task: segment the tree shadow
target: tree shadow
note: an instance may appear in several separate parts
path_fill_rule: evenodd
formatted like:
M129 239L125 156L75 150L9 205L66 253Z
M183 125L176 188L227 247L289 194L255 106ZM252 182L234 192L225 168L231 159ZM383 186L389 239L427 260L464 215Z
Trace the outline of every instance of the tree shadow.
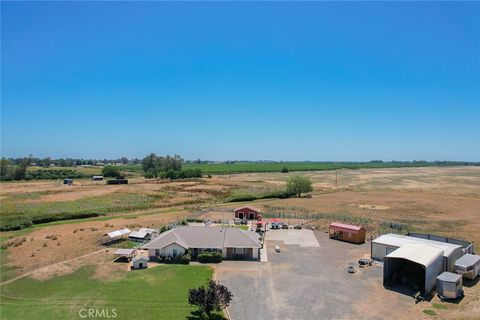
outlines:
M209 316L206 315L198 310L194 311L192 311L190 316L187 316L187 319L190 320L225 320L227 319L220 314L214 313Z

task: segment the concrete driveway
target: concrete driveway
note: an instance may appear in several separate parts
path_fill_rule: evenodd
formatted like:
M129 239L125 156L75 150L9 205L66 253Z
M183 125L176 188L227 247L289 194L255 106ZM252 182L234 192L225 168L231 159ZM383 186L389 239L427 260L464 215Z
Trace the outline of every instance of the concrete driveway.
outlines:
M311 232L318 239L316 247L304 247L297 245L286 245L284 241L268 240L267 247L269 263L242 261L225 261L216 266L216 278L230 289L234 296L229 312L233 320L247 319L370 319L401 318L406 310L413 305L412 299L384 289L382 285L382 266L374 266L363 269L357 269L357 273L351 274L346 272L347 265L369 254L369 244L355 245L328 239L328 234L318 232ZM267 239L275 239L286 234L286 239L298 239L297 235L307 233L280 233L274 234L275 231L268 232ZM274 248L275 244L281 245L281 253L275 253ZM305 236L308 244L315 244Z
M285 243L283 244L290 245L297 245L301 247L319 247L319 244L312 230L304 229L296 230L298 229L279 229L277 230L269 230L266 235L266 240L275 241L281 241Z

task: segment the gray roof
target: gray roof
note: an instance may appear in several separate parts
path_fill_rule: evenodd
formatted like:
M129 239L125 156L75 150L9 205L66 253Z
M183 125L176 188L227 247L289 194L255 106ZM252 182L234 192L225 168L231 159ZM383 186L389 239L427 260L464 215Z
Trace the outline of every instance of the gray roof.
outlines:
M480 257L479 255L465 254L465 255L458 259L455 263L455 265L465 267L473 266L474 265L480 261Z
M408 260L422 265L427 267L433 263L438 259L442 257L443 252L440 248L433 246L424 244L412 243L408 243L395 250L386 256L386 258L399 258Z
M132 238L138 238L142 239L146 237L148 235L147 232L138 231L134 231L130 233L129 237Z
M134 254L137 250L135 249L124 249L120 248L122 249L117 249L114 254L117 255L130 255Z
M382 235L372 241L372 243L377 243L390 246L397 247L401 247L406 244L422 244L434 246L439 248L442 250L445 257L449 257L452 253L460 248L464 248L460 245L448 243L431 240L420 238L390 233L391 234Z
M176 243L185 248L213 248L222 249L225 247L250 248L260 248L259 237L255 232L245 231L235 227L216 227L194 226L182 226L163 233L153 240L145 245L144 248L149 249L161 249L173 243Z
M450 282L455 282L462 278L462 276L458 274L449 272L444 272L437 276L437 280L441 281Z

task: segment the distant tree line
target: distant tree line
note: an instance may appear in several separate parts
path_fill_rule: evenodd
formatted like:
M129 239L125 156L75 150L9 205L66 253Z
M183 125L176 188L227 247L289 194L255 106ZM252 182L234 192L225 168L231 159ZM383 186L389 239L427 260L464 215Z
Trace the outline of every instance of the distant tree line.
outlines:
M151 153L144 158L142 162L142 167L145 173L146 178L178 179L191 178L198 178L202 177L202 173L201 169L182 169L182 165L184 161L179 155L169 156L171 155L163 156L159 156L154 153Z

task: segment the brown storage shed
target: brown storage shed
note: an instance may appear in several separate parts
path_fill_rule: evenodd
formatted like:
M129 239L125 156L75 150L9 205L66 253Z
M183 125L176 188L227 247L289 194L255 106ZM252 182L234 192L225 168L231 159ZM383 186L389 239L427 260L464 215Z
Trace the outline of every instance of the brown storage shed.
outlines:
M348 242L359 244L365 242L365 238L366 234L365 228L361 226L345 224L337 222L334 222L329 225L329 236L331 239L335 239Z

